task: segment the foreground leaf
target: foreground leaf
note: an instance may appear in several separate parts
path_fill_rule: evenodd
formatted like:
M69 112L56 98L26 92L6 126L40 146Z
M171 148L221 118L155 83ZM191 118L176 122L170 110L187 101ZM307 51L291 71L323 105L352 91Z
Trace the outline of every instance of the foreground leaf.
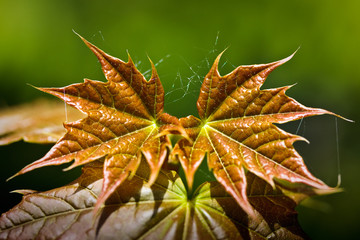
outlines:
M15 176L43 166L63 164L75 160L69 169L90 162L105 156L104 169L104 180L102 193L99 197L97 207L101 205L115 190L120 184L135 173L143 155L151 167L150 185L156 178L160 169L166 158L171 147L171 143L167 134L186 134L180 124L178 119L163 112L164 98L164 91L154 66L152 63L152 76L148 82L136 68L130 57L127 63L122 61L107 54L82 38L86 45L92 50L99 60L106 78L107 82L94 81L85 79L84 83L75 84L62 88L38 88L41 90L61 98L68 104L76 108L87 115L87 118L75 122L63 124L67 130L66 135L58 141L56 145L41 159L27 166L20 171Z
M302 239L307 238L297 223L297 214L294 209L297 204L282 193L251 173L247 173L248 188L247 192L249 199L254 208L259 221L252 220L226 192L222 186L216 182L206 182L195 192L192 198L188 199L186 190L181 180L175 172L162 170L154 184L150 188L146 180L149 176L149 170L147 164L141 164L136 174L131 180L120 186L101 208L102 213L93 219L93 210L101 191L103 183L102 174L102 162L94 162L83 168L83 175L71 184L50 191L25 195L21 203L0 217L0 239L130 239L258 239Z
M38 143L54 143L60 139L66 132L63 126L63 122L68 121L74 121L83 118L84 115L78 111L70 107L67 108L63 103L41 99L30 103L10 108L5 108L0 111L0 145L4 145L23 140L27 142Z
M255 215L246 195L247 182L244 169L248 170L275 187L274 178L288 181L292 183L302 183L319 189L330 190L328 186L311 174L306 167L301 157L293 147L293 142L304 138L285 132L272 123L283 123L314 115L327 114L332 114L331 112L321 109L305 107L284 94L289 87L283 87L274 89L260 90L260 88L269 74L276 68L289 60L292 56L279 61L267 64L244 66L240 66L228 75L220 76L218 68L221 53L215 61L210 71L206 76L200 91L200 95L197 104L200 119L193 116L179 119L193 142L184 139L180 140L172 152L172 158L180 161L185 171L188 183L191 187L194 175L204 157L208 153L208 165L213 171L216 178L236 200L241 207L251 215Z

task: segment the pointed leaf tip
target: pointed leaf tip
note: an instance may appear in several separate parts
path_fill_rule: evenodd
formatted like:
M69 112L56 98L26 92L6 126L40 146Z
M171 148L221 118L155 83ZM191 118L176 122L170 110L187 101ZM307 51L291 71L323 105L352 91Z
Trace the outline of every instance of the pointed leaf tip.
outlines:
M7 182L20 175L21 174L17 173L13 175L6 179L6 183Z
M155 64L153 62L149 56L147 56L149 61L151 65L152 73L150 80L152 79L156 80L154 79L159 79L159 78L156 68Z
M342 119L343 120L347 121L348 122L355 123L355 121L344 117L343 116L332 113L331 114L337 117Z
M26 195L38 192L36 190L26 189L17 189L19 190L14 190L9 193L15 193L23 195Z
M73 31L85 44L89 46L89 45L93 45L89 42L83 37L78 33L77 32L73 30Z
M127 63L133 65L135 65L128 50L126 51L127 53L128 59Z
M272 69L274 69L283 64L287 62L292 59L297 52L299 48L289 56L280 60L276 61L271 64L273 64Z
M78 37L83 38L82 36L73 29L72 28L72 32L78 36Z
M291 55L279 61L281 61L286 62L292 59L293 58L300 48L300 45Z
M210 70L210 72L215 73L218 75L216 76L220 76L218 68L219 60L220 62L221 57L227 49L227 48L225 49L219 54L218 55L214 61L214 62Z
M86 45L91 49L95 47L96 49L95 45L94 45L88 41L78 33L77 32L73 30L73 31Z

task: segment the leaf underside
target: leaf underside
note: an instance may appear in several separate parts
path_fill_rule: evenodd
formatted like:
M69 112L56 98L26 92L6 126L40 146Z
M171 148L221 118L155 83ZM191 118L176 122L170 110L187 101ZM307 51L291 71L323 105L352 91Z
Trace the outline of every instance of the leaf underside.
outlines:
M0 239L123 239L268 239L303 239L307 237L301 230L296 220L297 214L294 209L296 203L282 193L251 173L247 174L248 187L247 192L249 200L254 207L257 220L251 219L226 192L222 186L215 182L207 182L200 186L191 199L187 199L187 194L184 185L175 171L161 170L157 179L151 187L146 183L150 172L147 164L141 164L132 180L128 180L117 189L101 208L102 212L93 219L93 210L100 194L103 182L102 162L96 161L83 168L83 173L79 179L68 185L49 191L24 195L22 202L0 217Z

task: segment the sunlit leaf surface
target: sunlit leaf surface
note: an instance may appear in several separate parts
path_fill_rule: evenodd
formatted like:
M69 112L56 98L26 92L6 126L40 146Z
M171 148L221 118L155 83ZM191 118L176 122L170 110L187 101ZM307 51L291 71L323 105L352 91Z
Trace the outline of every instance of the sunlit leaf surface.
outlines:
M84 119L74 122L64 123L67 132L43 158L27 166L15 175L19 175L37 168L50 165L57 165L74 161L69 168L88 163L105 156L104 167L104 179L102 192L98 199L97 208L115 191L119 185L134 174L143 155L151 168L150 185L155 180L171 148L171 143L167 134L182 134L186 135L177 118L163 112L164 98L164 91L154 66L152 62L152 76L148 82L136 68L130 57L127 63L122 61L107 54L82 38L81 38L97 57L108 82L103 82L85 79L84 83L75 84L60 88L38 88L41 90L61 98L68 104L76 108L88 116Z
M68 169L103 159L102 175L97 174L102 180L101 191L95 194L95 214L119 187L125 189L120 195L128 200L132 195L126 195L129 187L123 184L134 177L142 159L145 159L149 167L149 174L143 179L150 186L155 182L163 165L167 165L167 159L174 163L180 162L184 170L189 189L192 189L194 175L206 155L208 165L217 180L238 205L236 217L242 216L240 222L248 221L246 226L256 232L262 221L268 224L273 220L263 217L269 213L260 211L264 206L271 212L262 197L262 207L257 205L253 188L259 180L272 194L280 189L295 203L310 195L334 192L338 190L329 187L309 172L301 157L293 147L293 143L304 138L283 131L273 123L283 123L311 116L325 114L334 114L323 109L306 107L286 95L289 86L272 89L260 90L268 75L279 66L289 60L292 56L272 63L237 67L233 72L221 77L218 68L221 53L217 58L203 82L197 104L199 118L192 116L179 119L164 112L164 91L155 67L150 60L153 71L149 81L137 70L129 55L128 62L112 57L84 39L80 37L98 58L107 81L103 82L85 79L83 83L74 84L61 88L39 88L39 90L52 94L87 116L77 121L64 123L66 133L44 157L26 166L13 177L44 166L73 162ZM201 215L200 206L205 204L199 200L200 192L207 188L213 192L221 185L205 184L190 202L185 200L186 193L182 190L181 200L173 198L164 209L174 212L173 218L183 217L184 229L180 230L177 225L167 221L170 225L160 230L149 230L144 236L152 236L182 232L186 238L191 237L192 231L203 231L204 236L222 239L221 234L215 237L212 232L216 224ZM47 111L40 111L37 117L24 120L24 126L15 128L7 120L1 132L0 142L4 144L23 139L38 142L50 142L58 139L60 134L54 130L50 131L52 138L45 131L52 119ZM271 225L268 230L261 225L259 235L264 236L277 235L275 226ZM169 134L177 134L182 136L172 150ZM152 199L161 206L168 200ZM231 214L223 209L227 215L221 221L226 222ZM149 219L148 224L142 223L147 228L153 224ZM31 112L27 109L24 113L26 117ZM165 195L170 190L163 186ZM222 200L216 200L220 206ZM195 209L193 203L199 203ZM104 210L109 211L109 204ZM50 202L44 205L51 206Z
M200 119L193 116L180 119L192 142L185 139L179 140L172 153L172 159L180 161L185 171L188 183L191 187L193 180L193 176L207 153L208 159L208 165L213 171L216 178L235 199L244 210L255 218L255 214L246 194L247 179L244 174L246 169L275 187L274 178L288 181L292 183L302 183L318 189L331 190L328 186L309 172L301 157L293 147L293 142L304 138L285 132L272 123L282 123L316 115L333 113L320 109L306 107L284 94L289 87L283 87L274 89L260 90L260 88L270 73L276 68L289 60L292 56L279 61L267 64L241 66L225 76L219 76L218 67L221 53L215 61L209 72L205 77L197 103Z

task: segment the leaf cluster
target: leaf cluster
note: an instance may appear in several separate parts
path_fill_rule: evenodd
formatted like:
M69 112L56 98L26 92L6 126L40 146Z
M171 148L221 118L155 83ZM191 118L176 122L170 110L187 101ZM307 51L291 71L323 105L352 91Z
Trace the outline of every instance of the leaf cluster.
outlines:
M124 239L198 239L231 239L248 238L293 239L305 237L296 221L295 207L302 199L311 195L337 191L312 175L293 146L293 142L305 139L282 130L273 123L284 123L310 116L333 113L322 109L305 107L285 94L290 86L264 90L260 89L269 74L293 56L271 63L238 67L227 75L221 76L218 71L221 53L216 59L201 87L197 105L199 117L191 116L179 119L164 112L164 91L154 65L150 60L153 72L149 81L137 70L130 56L127 63L111 56L80 37L98 58L107 81L103 82L85 79L83 83L74 84L61 88L37 88L61 99L87 116L79 120L64 123L66 132L63 136L58 128L50 129L57 117L40 119L35 117L32 121L39 124L17 128L11 125L2 132L1 144L6 144L22 139L34 142L58 141L45 156L23 168L13 177L41 167L72 162L70 169L84 164L83 173L79 179L66 186L42 193L25 193L24 199L19 205L0 217L0 239L31 238L65 238L73 236L92 239L96 236L103 238L120 236ZM169 170L170 166L180 163L185 173L188 186L192 188L195 173L204 158L218 182L206 182L198 188L190 199L176 172ZM174 134L180 136L174 147L169 138Z

